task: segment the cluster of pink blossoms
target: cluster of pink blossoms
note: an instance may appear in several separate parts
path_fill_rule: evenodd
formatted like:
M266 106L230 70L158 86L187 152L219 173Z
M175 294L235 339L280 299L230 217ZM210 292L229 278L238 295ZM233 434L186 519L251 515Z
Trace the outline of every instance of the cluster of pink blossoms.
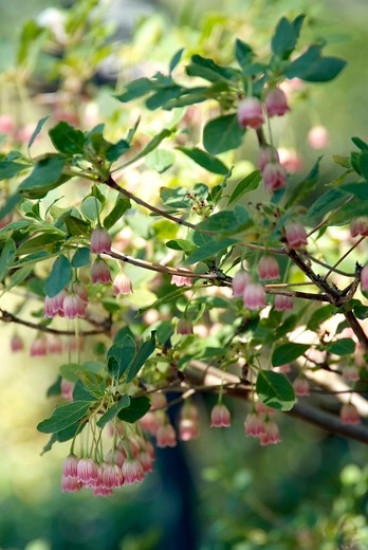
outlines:
M136 435L137 436L121 439L114 450L109 451L104 460L94 460L90 457L83 458L79 458L72 453L65 459L63 468L61 484L62 492L75 492L85 488L91 488L94 496L109 496L113 494L113 489L119 488L125 485L143 481L146 474L152 471L154 458L154 449L151 443L142 436Z
M261 173L266 188L272 192L277 190L286 186L287 174L285 167L280 162L279 156L275 148L267 145L261 148L258 161L258 166ZM262 127L265 121L262 102L257 97L247 97L239 103L237 114L239 125L243 128L249 127L257 130ZM275 87L267 92L264 101L264 106L267 117L282 116L290 110L286 95L282 89Z
M57 334L41 334L36 336L36 337L31 344L29 350L30 357L36 357L45 356L49 354L60 354L64 351L73 351L78 345L79 349L83 349L84 343L83 338L79 338L77 343L75 338L68 338L65 343ZM24 350L24 343L22 338L15 332L10 341L10 350L14 353L20 352Z
M278 426L274 420L270 416L274 414L274 410L268 407L261 402L257 402L251 412L245 417L244 426L246 436L258 438L261 445L264 446L281 442L281 440Z

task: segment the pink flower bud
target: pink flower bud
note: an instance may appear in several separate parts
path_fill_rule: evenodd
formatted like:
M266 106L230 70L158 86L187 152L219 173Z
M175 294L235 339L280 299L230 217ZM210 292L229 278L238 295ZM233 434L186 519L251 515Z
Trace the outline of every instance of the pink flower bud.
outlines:
M78 317L85 317L86 308L87 304L76 294L71 294L66 296L65 297L63 303L63 308L65 317L71 319Z
M242 128L250 127L254 129L260 128L264 122L264 118L262 110L262 106L260 100L255 97L248 97L240 102L238 106L237 115L238 120L239 124Z
M310 389L308 380L305 378L299 377L297 378L296 378L293 384L294 390L296 395L299 396L306 396L310 394Z
M15 333L12 337L10 343L10 348L13 353L15 353L24 349L24 344L22 339L19 335Z
M218 403L218 404L214 406L211 412L211 427L219 428L222 427L229 427L231 424L231 417L229 409L223 404Z
M259 437L263 433L264 429L265 421L263 417L258 414L253 412L248 414L245 419L244 423L245 435L249 437Z
M264 288L261 284L257 283L251 283L246 286L243 296L244 307L251 310L256 310L262 308L266 306L266 297Z
M233 278L232 283L233 296L236 297L242 297L244 293L246 287L252 280L250 275L246 272L242 270L240 270L235 274Z
M82 484L76 478L72 477L65 477L63 474L61 482L61 491L64 492L76 492L82 489Z
M62 353L63 349L63 345L61 340L57 335L50 334L47 338L47 349L48 353L54 354L58 354Z
M302 169L304 164L302 159L300 155L294 149L280 148L278 150L280 164L285 168L288 173L293 174L298 172Z
M171 284L175 285L179 287L186 286L192 286L192 279L189 277L178 275L173 275L171 279Z
M76 478L77 478L77 467L79 460L76 456L71 454L65 458L63 466L63 476L67 477Z
M180 418L179 423L179 438L184 441L188 441L195 438L199 438L199 415L198 408L194 404L186 402L183 406L181 410Z
M110 270L108 264L101 258L97 258L92 264L91 269L91 277L93 284L100 283L104 284L108 284L112 281L111 276Z
M276 116L283 116L286 112L290 110L289 106L288 106L286 94L279 88L275 88L267 93L265 100L266 110L269 117Z
M47 342L45 337L44 336L40 336L35 339L32 343L30 349L30 355L31 357L38 356L45 356L47 353Z
M320 149L325 148L329 146L329 135L327 130L323 125L318 125L311 128L308 133L307 139L310 146L314 149Z
M276 148L268 145L260 148L258 155L257 164L260 171L262 174L267 164L272 163L279 163L279 156Z
M75 282L73 285L73 289L74 293L76 293L81 300L87 304L88 302L88 292L85 286L78 282Z
M98 476L98 471L97 466L94 461L90 458L87 458L78 460L77 469L77 478L82 485L86 487L92 487L97 480Z
M13 120L11 116L7 114L4 114L0 115L0 133L3 134L11 134L15 131L15 126Z
M75 384L66 379L62 379L60 388L61 390L61 397L66 400L70 402L74 401L73 400L73 392Z
M274 163L268 163L264 168L262 174L264 184L266 188L270 191L275 191L286 186L287 178L287 173L285 168L281 164L273 162Z
M91 238L91 242L90 247L92 253L101 254L110 252L111 248L111 238L107 230L101 227L97 227L92 231Z
M287 226L285 232L286 240L289 247L293 249L297 249L307 245L307 234L305 228L299 223L292 223Z
M168 447L172 447L176 446L176 436L174 428L169 424L165 424L160 426L156 433L156 445L161 448Z
M280 278L279 266L277 260L272 256L262 256L259 261L257 268L260 281L261 280L272 280Z
M122 473L126 484L131 484L137 482L141 482L144 478L144 474L142 466L137 459L127 459L124 463L122 467Z
M355 237L359 235L364 236L368 236L368 217L366 216L362 216L352 220L350 230L351 237Z
M177 333L183 335L193 334L193 326L190 320L186 318L182 318L178 320L177 329Z
M45 296L44 305L44 312L45 316L51 318L57 315L63 316L63 302L66 295L66 291L62 290L57 294L53 297Z
M279 433L279 429L277 425L274 421L267 421L264 425L264 429L260 436L260 442L261 446L264 446L281 442L280 434Z
M340 418L342 423L347 424L359 424L361 421L357 408L351 403L345 403L342 407L340 411Z
M294 301L292 296L283 295L281 294L275 295L274 308L277 311L288 311L293 309Z
M368 291L368 264L363 267L360 275L361 279L361 290L364 291Z
M132 285L131 281L129 277L123 273L119 273L114 279L112 285L113 294L116 295L122 294L123 295L127 295L131 293L132 291Z

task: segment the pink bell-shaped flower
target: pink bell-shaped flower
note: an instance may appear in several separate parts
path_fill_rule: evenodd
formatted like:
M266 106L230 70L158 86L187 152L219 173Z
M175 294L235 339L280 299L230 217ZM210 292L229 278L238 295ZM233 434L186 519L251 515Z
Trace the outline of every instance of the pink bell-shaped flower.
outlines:
M97 254L108 253L111 249L111 238L107 230L101 227L97 227L92 231L91 238L91 242L90 244L91 252Z
M257 267L258 275L260 280L274 280L280 278L279 266L277 260L272 256L266 255L268 256L262 256L259 261Z
M264 118L262 110L262 105L259 99L255 97L248 97L241 101L238 106L237 115L238 120L239 124L242 128L250 127L254 129L260 128L264 122Z
M291 223L286 227L285 234L287 243L289 247L293 249L297 249L307 245L307 234L305 228L299 223Z
M287 102L287 98L285 92L279 88L274 88L267 93L265 100L266 110L269 117L278 116L283 116L286 112L290 110Z
M253 282L246 286L243 296L243 301L244 307L251 310L255 310L260 309L266 306L266 296L264 288L261 284Z
M262 172L262 176L265 187L270 191L275 191L286 186L287 178L287 173L285 168L279 163L273 162L266 164Z

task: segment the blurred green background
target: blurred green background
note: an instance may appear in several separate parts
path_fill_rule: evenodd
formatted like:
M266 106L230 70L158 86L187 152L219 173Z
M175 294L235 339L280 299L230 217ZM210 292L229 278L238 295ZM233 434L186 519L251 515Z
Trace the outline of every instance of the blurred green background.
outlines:
M202 438L158 453L155 472L148 476L142 487L125 489L108 499L95 499L86 494L60 494L59 483L62 460L68 452L68 445L60 445L44 456L39 456L46 439L34 427L50 413L50 404L45 397L46 390L53 381L59 361L49 358L33 359L11 356L7 351L12 328L2 326L0 333L1 364L0 439L0 548L36 550L82 549L117 550L228 550L312 550L363 550L368 547L367 496L368 470L366 463L367 450L363 445L325 434L287 417L281 420L282 445L260 449L258 443L243 437L243 420L247 408L241 403L232 403L235 425L229 430L209 430L208 425L210 402L203 400L198 403L202 412ZM305 12L315 23L315 32L328 37L328 54L341 56L348 60L348 67L337 81L315 88L303 107L289 117L290 127L280 130L284 144L300 150L307 166L318 157L306 144L306 133L311 124L324 124L331 133L331 145L323 161L325 179L330 174L330 154L347 154L350 149L349 136L356 135L368 140L366 25L368 18L368 5L365 0L348 2L332 0L316 1L227 1L176 2L163 0L152 8L158 19L155 24L161 35L154 55L160 56L166 47L166 59L172 55L162 37L171 24L188 37L196 37L203 23L216 16L220 27L223 16L248 17L257 24L261 34L270 31L280 16ZM23 22L49 6L67 6L68 2L52 2L40 0L0 0L0 59L2 68L9 67Z

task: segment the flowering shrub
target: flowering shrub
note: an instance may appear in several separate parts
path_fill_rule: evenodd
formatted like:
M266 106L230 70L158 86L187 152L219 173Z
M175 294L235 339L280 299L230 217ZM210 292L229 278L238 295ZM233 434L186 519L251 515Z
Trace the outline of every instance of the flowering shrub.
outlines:
M109 495L116 487L142 480L151 469L154 457L151 435L159 447L174 446L178 438L188 440L199 436L199 413L192 396L199 392L219 395L208 421L214 427L229 427L232 419L226 402L235 397L248 402L250 409L244 421L245 435L258 438L262 446L282 441L277 421L279 412L289 413L335 432L367 442L368 430L358 422L367 409L359 393L366 391L368 338L364 321L368 317L366 267L368 143L353 137L356 150L348 157L335 157L342 173L317 195L320 158L307 175L296 181L289 176L297 170L283 162L272 132L273 124L293 111L293 98L282 86L297 79L298 87L334 79L344 69L344 60L324 55L322 46L314 44L301 52L296 51L305 16L280 20L274 31L269 52L259 58L251 46L239 38L233 41L233 60L227 67L197 53L182 63L183 49L173 55L167 71L129 81L115 96L118 110L133 114L119 136L101 118L87 129L78 114L55 109L52 115L58 122L42 118L34 129L24 151L12 120L3 113L0 126L5 138L0 164L2 186L0 275L4 291L21 293L14 312L1 308L1 321L36 331L29 353L33 356L68 352L50 393L60 395L60 404L37 428L50 436L45 452L56 442L71 441L71 449L63 468L62 489L69 492L91 487L95 495ZM244 172L242 144L246 133L253 133L259 148L257 168ZM183 405L178 427L170 424L165 394L176 392ZM313 392L335 394L337 407L327 413L313 397ZM307 138L316 149L326 146L328 134L314 129ZM66 47L75 30L70 22L54 38ZM18 330L11 340L11 350L21 352L24 347ZM51 141L38 155L32 153L47 133ZM35 24L25 37L38 38L43 28ZM83 95L83 87L69 78L63 85L76 84L73 93ZM104 53L99 42L94 51Z

